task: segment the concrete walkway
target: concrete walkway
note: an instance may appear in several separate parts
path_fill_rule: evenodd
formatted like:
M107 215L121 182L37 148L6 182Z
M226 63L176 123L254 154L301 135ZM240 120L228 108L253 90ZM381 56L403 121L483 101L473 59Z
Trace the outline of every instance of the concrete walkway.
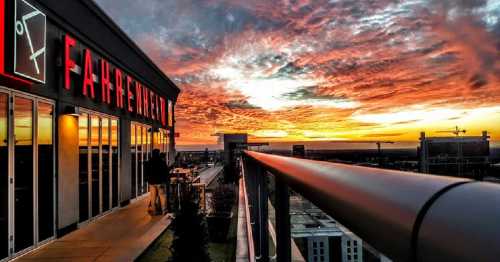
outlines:
M146 209L148 198L146 197L132 203L126 207L118 210L99 219L86 226L48 244L21 257L16 260L24 262L29 261L127 261L132 261L138 257L167 227L171 223L170 219L165 216L158 216L152 217L147 214Z

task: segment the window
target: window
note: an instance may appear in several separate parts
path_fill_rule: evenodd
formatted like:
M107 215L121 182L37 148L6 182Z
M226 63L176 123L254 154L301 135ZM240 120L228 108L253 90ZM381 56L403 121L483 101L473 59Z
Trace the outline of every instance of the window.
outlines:
M144 177L144 165L149 159L152 151L151 140L154 143L158 141L158 136L154 137L152 136L156 135L151 126L133 122L131 125L131 167L132 173L131 177L132 191L132 197L134 198L140 196L148 191L147 184Z
M118 206L118 184L119 175L118 171L119 161L118 126L119 122L117 118L91 111L83 110L78 119L79 129L79 205L80 214L79 221L83 222L106 212Z

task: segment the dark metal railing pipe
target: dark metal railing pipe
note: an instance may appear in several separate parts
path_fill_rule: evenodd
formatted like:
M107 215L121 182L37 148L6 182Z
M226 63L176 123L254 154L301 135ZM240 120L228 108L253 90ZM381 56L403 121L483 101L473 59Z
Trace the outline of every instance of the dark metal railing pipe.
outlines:
M279 178L275 178L275 198L276 206L275 210L276 224L276 244L277 262L287 262L291 261L291 235L290 212L290 198L289 194L288 185L283 181Z
M496 254L498 259L498 248L492 248L500 246L500 210L500 185L476 182L466 179L430 175L309 160L245 151L246 157L254 161L249 163L261 165L295 190L387 256L396 261L444 261L469 261L460 257L464 254L477 254L476 261L487 261ZM483 219L487 220L486 228L476 229L483 226Z
M472 182L451 189L436 200L427 212L418 232L417 251L418 261L446 261L441 258L446 257L448 261L500 261L500 186L496 184L480 182Z

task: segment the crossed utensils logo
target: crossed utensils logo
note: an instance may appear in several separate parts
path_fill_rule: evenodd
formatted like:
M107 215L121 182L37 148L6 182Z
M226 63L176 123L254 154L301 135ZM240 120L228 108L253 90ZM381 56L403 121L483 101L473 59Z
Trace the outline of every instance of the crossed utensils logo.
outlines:
M41 56L45 53L45 46L35 50L35 48L33 45L32 36L30 33L30 29L28 25L28 21L39 16L44 16L44 14L38 10L37 10L30 5L25 2L25 5L29 6L33 11L23 15L19 20L16 16L15 27L15 31L18 36L23 36L24 34L27 39L31 54L28 58L33 62L37 75L41 74L39 62L37 58Z

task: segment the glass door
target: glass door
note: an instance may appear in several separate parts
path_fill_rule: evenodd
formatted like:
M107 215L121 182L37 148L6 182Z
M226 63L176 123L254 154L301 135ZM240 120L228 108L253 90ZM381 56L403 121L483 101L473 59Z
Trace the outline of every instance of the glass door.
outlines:
M142 144L142 128L141 126L137 126L136 131L136 138L137 150L136 148L137 154L137 172L135 175L136 186L135 189L136 194L132 196L136 197L141 195L142 178L141 180L143 169L143 153L144 148Z
M0 239L0 260L37 246L41 242L49 240L55 236L55 168L54 127L54 105L49 101L39 98L14 92L4 88L0 88Z
M9 101L8 103L9 96L5 93L0 93L0 260L7 257L9 254L9 142L9 126L8 117Z
M80 222L86 221L110 210L119 205L118 188L119 171L118 120L109 116L85 110L79 115L80 174L79 199L80 205Z
M153 132L153 128L150 126L144 126L142 136L143 134L142 140L143 138L142 142L145 143L144 148L144 157L143 161L144 165L151 159L152 151L153 151L152 146ZM148 191L148 183L144 180L146 180L145 176L144 171L143 171L141 179L142 179L142 194L146 194Z
M140 160L140 172L138 175L138 196L142 195L144 192L143 193L144 175L144 170L145 172L144 166L147 161L147 132L146 127L142 126L140 127L141 133L137 135L141 137L138 143L141 143L141 149L139 152L141 153Z
M111 190L110 185L111 187L110 164L111 159L110 156L110 137L109 132L110 130L109 125L110 119L102 117L101 120L101 143L102 171L102 175L101 177L102 181L101 185L102 199L102 212L107 212L110 208L110 203L111 199L110 196Z
M118 131L118 120L114 119L111 119L111 182L111 190L112 194L111 201L111 205L113 208L118 206L119 202L119 163L119 143L118 136L119 138Z
M14 195L14 244L16 253L34 245L34 204L33 200L34 182L34 171L33 166L34 158L33 135L33 100L21 97L15 97L14 100Z
M135 199L137 190L136 191L137 183L137 151L136 131L136 127L138 127L134 124L131 124L131 195L133 199L134 197Z
M90 139L89 132L89 117L87 113L82 113L79 117L79 222L83 222L89 219L89 212L91 209L90 204L91 200L90 197L90 190L91 190L89 182L90 180L89 176L90 170L90 153L89 146L90 146L89 139Z
M140 196L148 192L148 185L145 180L144 173L144 164L150 159L152 138L152 130L151 126L144 125L137 123L131 123L131 149L132 161L131 165L132 179L132 198Z
M99 117L92 114L90 118L91 128L91 137L90 141L91 147L91 213L92 217L96 216L100 213L101 209L100 205L101 201L100 184L101 157L100 152L100 125Z
M54 211L55 205L54 201L55 197L54 164L53 126L54 106L51 104L39 101L37 104L37 134L36 138L37 144L37 162L38 166L37 173L37 195L38 199L37 203L38 229L38 242L44 241L54 236L54 222L55 215Z

